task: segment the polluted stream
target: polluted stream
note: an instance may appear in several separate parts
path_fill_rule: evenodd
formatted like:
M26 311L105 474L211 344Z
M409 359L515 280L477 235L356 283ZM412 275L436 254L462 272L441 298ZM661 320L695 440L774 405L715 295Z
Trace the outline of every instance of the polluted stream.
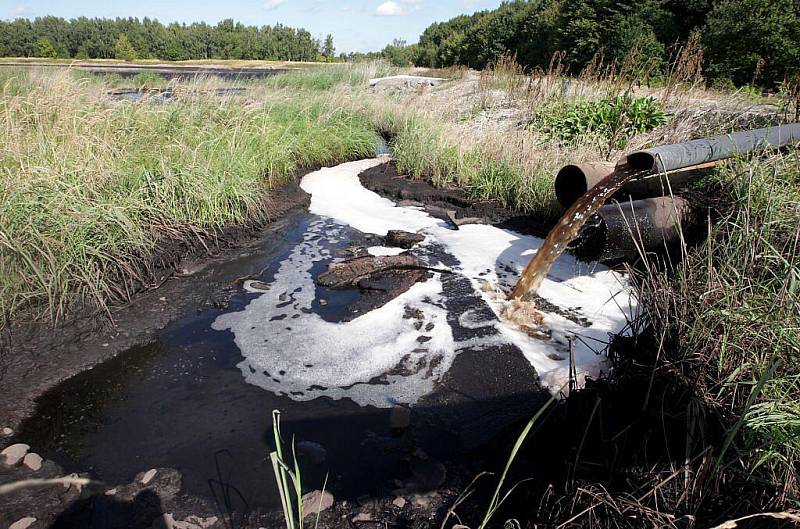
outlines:
M109 484L129 482L136 474L150 468L174 468L181 472L185 492L212 499L228 491L236 510L279 508L280 503L268 454L273 448L271 410L282 411L284 441L295 443L305 486L312 490L326 484L338 500L435 490L448 480L448 472L467 460L474 464L476 453L506 428L528 417L570 381L570 353L578 383L608 371L605 349L611 335L625 332L638 307L625 277L598 264L581 262L568 254L558 258L537 292L543 302L535 315L535 327L504 319L510 304L504 299L543 240L488 225L451 226L418 207L400 207L361 186L357 174L388 161L386 155L312 172L300 184L311 197L311 206L279 240L265 240L245 264L263 271L239 284L226 307L184 315L161 331L149 345L133 348L60 384L39 399L36 414L23 423L16 436L69 472L85 472ZM386 246L385 236L390 229L418 233L426 238L408 251L424 265L418 270L380 276L346 289L325 288L318 281L330 264L361 255L395 255L405 250ZM244 266L233 259L221 267Z

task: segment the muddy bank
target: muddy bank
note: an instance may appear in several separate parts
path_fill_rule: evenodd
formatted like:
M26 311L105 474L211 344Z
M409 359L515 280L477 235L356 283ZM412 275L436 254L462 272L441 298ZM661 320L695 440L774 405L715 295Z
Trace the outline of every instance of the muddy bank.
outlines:
M156 248L149 263L149 284L133 285L132 302L111 308L110 314L93 309L75 312L61 323L16 321L0 332L0 379L3 389L3 397L0 401L0 427L15 428L21 420L33 412L35 398L60 382L97 364L131 347L147 343L155 332L180 315L189 311L224 305L237 271L233 270L223 277L214 277L213 270L228 259L251 255L259 241L274 239L276 243L296 224L296 217L308 206L309 198L295 182L272 191L264 206L270 213L265 223L255 222L248 225L228 227L218 232L196 232L195 236L164 242ZM310 169L302 171L298 178L308 173ZM248 270L243 275L255 273Z
M552 226L553 221L504 208L496 201L482 201L470 197L465 189L456 187L439 188L424 180L414 180L399 174L395 163L391 162L368 170L360 174L362 185L368 189L397 202L401 205L419 203L427 206L426 211L433 216L446 218L448 211L455 212L455 219L467 219L471 222L480 222L494 225L527 235L545 237Z

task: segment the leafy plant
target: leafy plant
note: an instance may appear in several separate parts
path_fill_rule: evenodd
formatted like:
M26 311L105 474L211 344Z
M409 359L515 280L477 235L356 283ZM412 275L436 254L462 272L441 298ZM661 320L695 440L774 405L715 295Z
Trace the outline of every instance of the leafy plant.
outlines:
M668 116L657 101L649 97L637 97L629 95L622 95L615 98L569 104L557 104L547 107L535 118L534 127L547 138L568 143L588 134L600 135L618 147L624 147L630 137L653 129L667 122Z

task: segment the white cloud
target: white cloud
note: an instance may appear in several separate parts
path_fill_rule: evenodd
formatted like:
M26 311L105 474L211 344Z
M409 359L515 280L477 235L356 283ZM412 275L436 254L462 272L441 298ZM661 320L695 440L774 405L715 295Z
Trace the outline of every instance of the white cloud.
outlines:
M405 10L401 5L396 2L392 0L388 0L376 7L375 14L379 16L402 16L408 14Z
M281 5L285 3L287 0L267 0L264 4L264 8L267 10L273 10L277 8Z
M21 4L19 4L14 7L12 14L15 16L21 16L29 12L29 7L25 5Z

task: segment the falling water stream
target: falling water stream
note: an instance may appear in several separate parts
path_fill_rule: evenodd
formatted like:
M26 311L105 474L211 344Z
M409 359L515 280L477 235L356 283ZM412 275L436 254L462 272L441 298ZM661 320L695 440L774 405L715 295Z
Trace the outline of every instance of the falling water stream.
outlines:
M571 242L576 239L582 227L587 221L606 201L612 195L628 182L641 175L643 171L636 171L626 165L622 165L595 186L591 188L569 208L561 218L556 226L550 231L542 245L525 268L516 285L509 297L513 299L528 298L536 292L547 275L556 259L563 253Z

